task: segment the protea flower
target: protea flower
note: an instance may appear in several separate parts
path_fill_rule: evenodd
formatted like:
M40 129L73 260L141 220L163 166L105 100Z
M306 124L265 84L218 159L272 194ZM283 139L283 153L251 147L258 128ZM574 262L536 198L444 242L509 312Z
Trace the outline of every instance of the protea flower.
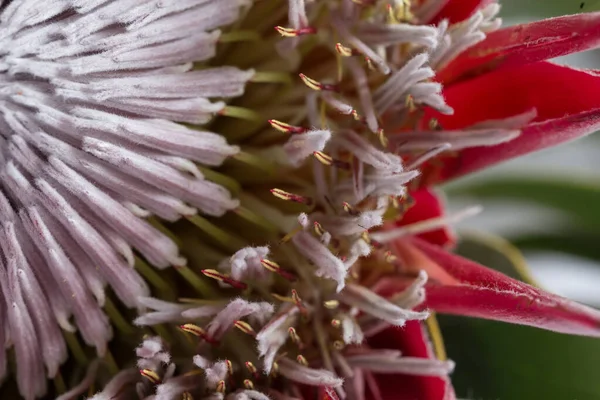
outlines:
M139 310L136 325L150 327L164 337L148 336L137 349L137 368L123 370L93 399L125 399L153 396L157 399L244 399L345 398L352 399L453 398L449 377L454 365L433 351L423 324L433 310L515 322L568 333L598 336L599 313L514 280L446 252L454 240L447 225L462 215L443 217L441 201L428 186L509 158L587 134L598 128L595 73L555 65L542 60L597 45L600 14L584 14L499 30L498 3L487 1L326 0L322 1L179 0L175 1L121 0L14 0L5 5L0 18L2 167L0 200L2 220L1 334L0 376L6 376L6 350L14 346L17 381L21 395L29 400L46 394L46 377L54 377L69 354L61 330L78 334L103 357L114 325L122 324L122 316L105 292L107 284L125 306ZM95 380L96 362L85 379L60 398L75 398Z

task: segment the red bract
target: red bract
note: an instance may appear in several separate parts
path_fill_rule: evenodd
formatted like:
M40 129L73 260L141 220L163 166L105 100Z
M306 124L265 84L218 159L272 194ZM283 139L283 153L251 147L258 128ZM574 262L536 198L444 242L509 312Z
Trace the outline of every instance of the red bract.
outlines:
M438 156L426 165L416 187L409 193L415 202L395 225L404 226L443 216L443 204L428 185L447 181L515 157L577 138L600 129L600 77L596 71L582 71L544 61L550 58L595 47L600 44L600 13L568 16L506 28L487 35L486 39L464 52L437 74L436 79L444 85L444 95L447 102L454 110L454 115L444 115L431 111L424 117L425 125L430 118L437 118L442 133L447 130L459 131L484 121L501 120L535 110L535 117L520 128L521 133L517 138L498 145L467 148ZM575 335L600 336L600 312L519 281L444 250L455 241L451 231L447 228L421 234L409 239L402 238L390 244L404 273L400 276L390 276L380 279L372 289L383 296L390 296L406 288L420 269L429 275L425 301L420 307L444 313L489 319L530 326ZM454 398L454 392L447 379L401 375L387 376L378 376L378 387L383 399L445 400ZM391 328L368 340L371 346L398 349L408 356L428 358L434 357L422 324L413 321L401 328ZM447 19L452 23L463 21L481 7L493 2L489 0L448 0L431 23Z
M436 79L445 84L462 80L494 70L523 65L593 48L600 44L600 13L590 13L565 16L508 27L489 33L484 40L461 54L446 67L436 75Z
M600 13L590 13L557 18L505 28L488 34L485 40L468 49L437 74L436 79L444 84L444 95L448 104L454 109L454 115L444 115L434 112L429 113L428 117L435 117L445 130L459 130L484 121L504 119L533 110L537 111L537 118L521 128L521 134L518 138L496 146L467 148L449 156L442 155L424 169L422 184L430 184L455 178L521 155L574 139L600 129L600 78L597 71L583 71L542 61L549 58L597 47L600 43ZM486 1L469 0L464 2L449 1L439 15L446 18L456 18L450 10L454 10L461 19L468 17L479 4Z
M377 381L383 400L452 400L456 398L449 379L445 378L394 374L395 375L377 375ZM408 321L404 327L392 327L371 338L368 343L374 348L397 349L401 351L403 355L411 357L434 358L433 350L424 328L418 321ZM398 390L399 386L403 390Z
M441 158L443 165L434 167L435 176L429 176L428 183L439 182L458 177L518 156L577 138L600 129L600 78L596 71L587 71L577 70L547 62L538 62L515 68L511 68L483 75L474 79L448 86L444 93L449 104L454 108L455 112L453 116L436 116L445 129L460 129L481 121L503 119L535 109L538 116L523 128L519 137L508 142L496 146L467 148L454 155Z
M444 95L455 112L450 116L431 113L445 130L459 130L480 122L508 118L535 109L536 117L522 128L520 137L496 146L466 148L453 154L439 156L423 169L421 185L443 182L527 153L574 139L600 129L600 80L597 72L577 70L540 60L597 45L600 30L595 22L600 16L595 15L560 18L553 23L541 22L507 29L491 35L475 48L482 52L488 48L489 54L478 58L463 54L440 75L445 84ZM510 278L478 264L448 253L436 245L447 245L451 236L448 230L438 230L410 240L402 239L392 245L403 266L415 273L421 268L430 276L424 306L440 312L527 325L569 334L600 336L600 312ZM443 215L441 204L431 190L422 187L410 193L417 202L396 225L406 225ZM378 292L388 296L410 285L410 279L395 277L378 281ZM407 329L385 333L396 339L396 348L402 347L410 333ZM434 392L440 385L431 377L428 381L430 396L420 398L443 399L444 394ZM413 377L405 377L413 383L402 387L418 387L423 381ZM384 389L389 381L384 379L380 383ZM535 45L521 43L530 39ZM555 29L542 29L551 26Z
M537 327L563 333L590 336L600 336L600 312L506 276L498 272L456 255L451 254L436 246L416 238L409 241L396 242L393 247L404 265L411 266L417 258L428 259L428 263L420 262L418 267L426 270L431 277L427 286L427 297L423 306L445 313L477 317ZM403 280L385 282L380 290L390 293L406 285Z
M447 101L454 109L454 116L435 115L445 129L460 129L482 121L503 119L535 109L538 117L522 128L520 136L508 142L496 146L467 148L454 155L440 158L444 166L433 166L436 175L428 177L427 183L443 181L461 176L518 156L577 138L600 129L600 77L596 71L583 71L542 61L514 68L510 68L482 75L476 78L448 86L444 91Z
M438 194L428 188L424 188L412 191L409 194L414 204L404 213L402 217L397 223L398 226L403 226L443 216L444 209L443 202ZM444 246L450 246L454 244L457 239L449 227L443 228L423 233L416 236L429 242Z

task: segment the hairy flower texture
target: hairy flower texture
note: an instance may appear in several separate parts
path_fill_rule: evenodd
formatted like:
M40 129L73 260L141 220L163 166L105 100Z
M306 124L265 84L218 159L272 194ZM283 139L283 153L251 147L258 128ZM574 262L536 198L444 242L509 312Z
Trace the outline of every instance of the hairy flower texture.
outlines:
M447 217L432 185L530 151L565 141L598 129L599 80L593 72L572 70L542 60L599 44L599 14L579 15L500 30L497 2L482 0L287 0L262 1L240 0L13 0L4 5L0 18L0 224L0 316L1 328L0 377L8 373L6 349L14 347L17 387L24 398L33 399L47 392L46 377L54 378L61 400L79 397L101 377L99 362L91 363L83 380L66 392L59 370L70 350L85 365L79 337L112 367L127 366L127 352L118 351L115 361L107 347L114 325L119 331L115 347L133 330L112 299L140 312L133 323L148 334L136 350L137 366L121 371L91 399L205 399L209 400L324 399L453 399L449 376L455 365L445 358L429 310L483 317L575 334L600 335L598 313L443 251L455 240L447 226L480 210L475 207Z

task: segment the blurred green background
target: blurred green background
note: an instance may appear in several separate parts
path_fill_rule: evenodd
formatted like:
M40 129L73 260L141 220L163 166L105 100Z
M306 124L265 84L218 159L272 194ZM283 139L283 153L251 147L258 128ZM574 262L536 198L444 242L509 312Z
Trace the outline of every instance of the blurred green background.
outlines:
M489 232L508 239L522 252L535 282L548 290L596 307L600 307L600 135L596 134L580 140L509 162L445 187L450 210L458 210L467 205L483 204L485 213L461 223L457 230L465 235L458 252L486 265L519 277L508 257L479 241L479 232ZM485 400L577 400L600 399L600 339L565 336L532 328L458 317L439 316L449 356L458 363L453 379L458 397L462 399ZM600 1L558 0L501 0L503 21L509 25L561 15L600 10ZM600 69L600 51L593 51L561 58L555 61L583 68Z

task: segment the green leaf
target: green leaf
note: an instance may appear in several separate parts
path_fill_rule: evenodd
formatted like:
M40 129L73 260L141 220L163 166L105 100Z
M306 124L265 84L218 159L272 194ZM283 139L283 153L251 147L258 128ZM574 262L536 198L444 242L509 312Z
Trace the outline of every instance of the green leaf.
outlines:
M449 357L456 362L457 366L452 378L457 394L461 398L488 400L530 400L534 399L555 400L584 400L600 399L600 381L598 377L598 365L600 361L600 341L596 339L563 335L529 327L505 324L497 322L445 316L438 316Z
M600 10L600 1L596 0L506 0L500 0L502 6L501 13L501 17L519 17L525 15L536 16L536 19L553 17L555 16Z
M511 241L522 250L555 251L582 257L595 261L600 261L600 234L575 231L564 231L555 233L532 235L517 237Z
M539 204L565 212L570 216L580 225L595 229L600 225L600 186L587 182L566 181L557 179L525 178L495 178L482 183L458 186L447 190L452 195L463 195L485 200L507 199Z
M505 239L491 234L478 232L460 232L461 239L455 251L462 256L469 259L477 261L481 264L497 270L510 277L535 285L534 280L519 249Z

